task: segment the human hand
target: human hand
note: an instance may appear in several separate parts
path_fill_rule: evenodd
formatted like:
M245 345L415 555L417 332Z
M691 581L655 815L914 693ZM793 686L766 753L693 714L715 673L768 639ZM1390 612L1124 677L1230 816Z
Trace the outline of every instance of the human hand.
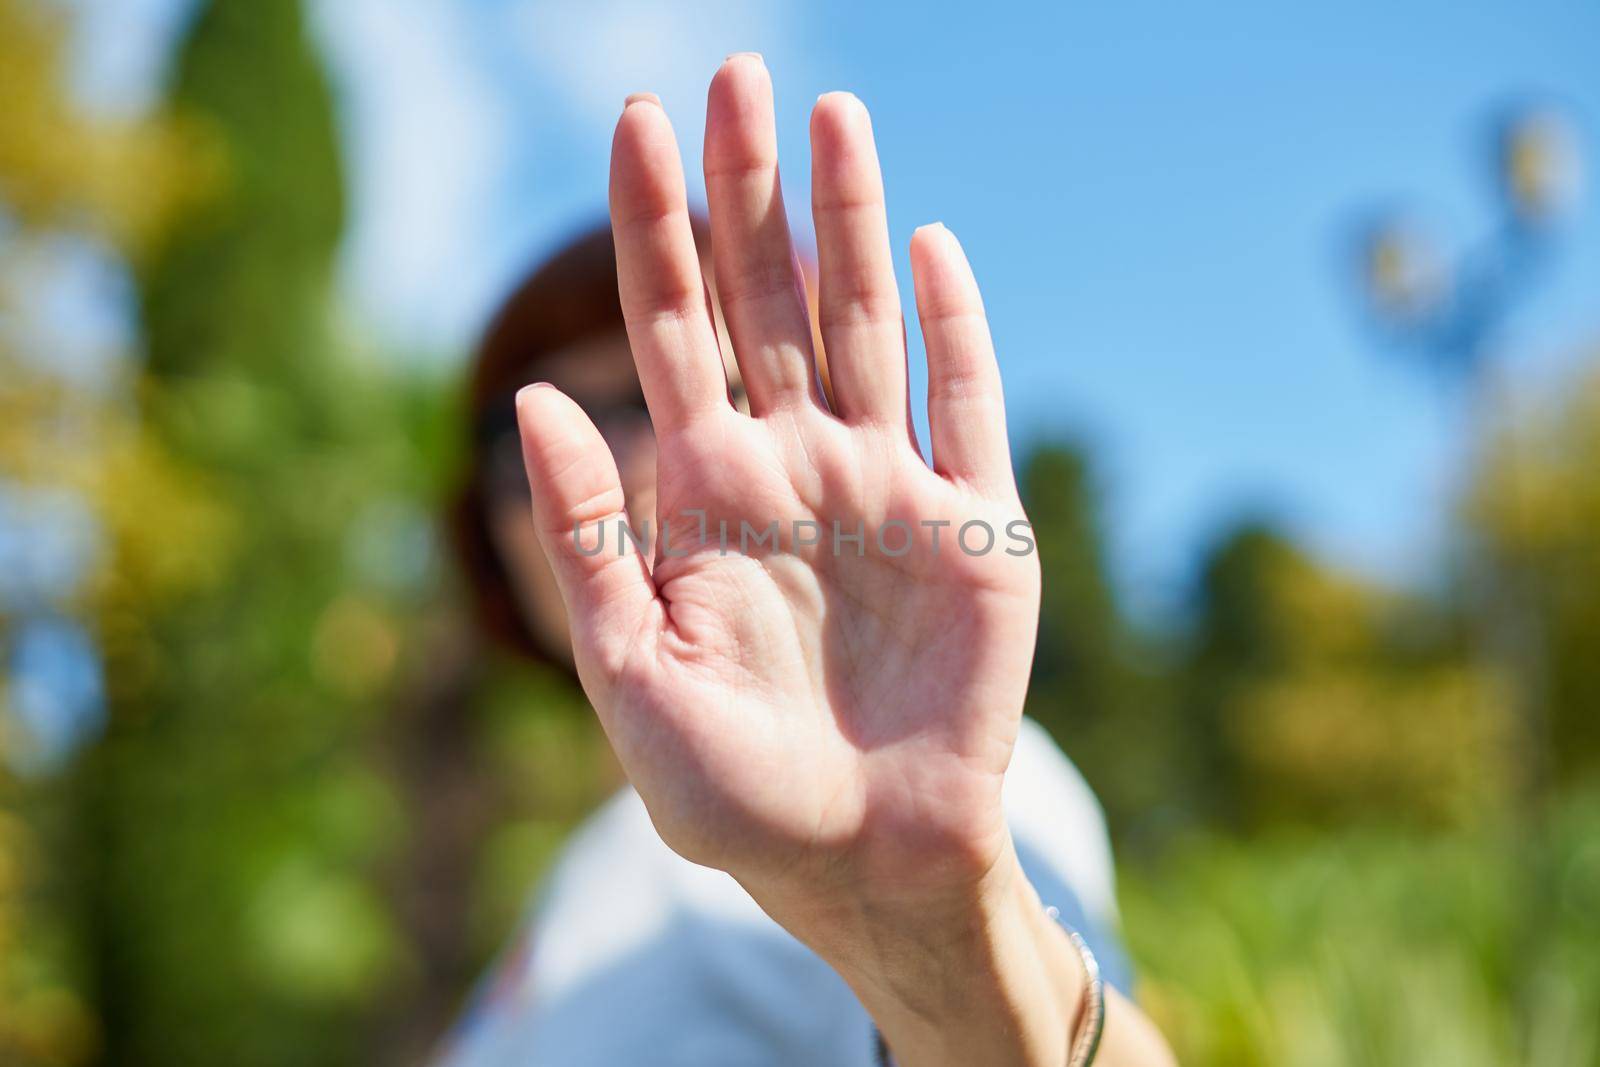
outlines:
M1012 475L998 371L977 286L957 240L940 225L918 229L910 246L916 296L928 357L931 464L922 458L910 429L904 336L875 147L866 108L848 93L822 96L812 113L813 205L820 269L820 326L831 396L819 389L805 296L780 193L770 79L758 56L730 56L711 85L704 155L717 291L751 407L748 416L732 407L689 221L677 143L655 98L630 97L614 134L610 198L624 317L658 442L657 516L673 533L650 559L615 535L627 512L615 463L599 433L577 405L549 386L528 387L517 398L536 526L568 607L577 671L621 762L667 844L689 859L730 872L770 914L835 964L869 1004L906 1006L913 986L950 967L997 966L995 936L1020 944L1051 936L1016 862L1001 810L1001 786L1021 717L1038 616L1040 576ZM1043 1048L1059 1051L1074 1014L1077 970L1039 963L1030 974L1058 1005ZM778 522L781 545L742 544ZM799 545L798 530L820 531L820 544Z

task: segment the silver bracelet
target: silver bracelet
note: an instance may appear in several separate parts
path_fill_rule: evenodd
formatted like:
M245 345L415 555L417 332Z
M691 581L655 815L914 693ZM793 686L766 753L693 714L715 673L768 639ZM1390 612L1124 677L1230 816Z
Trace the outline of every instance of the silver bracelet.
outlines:
M1096 1057L1104 1029L1105 1005L1104 984L1097 959L1081 935L1061 921L1059 909L1054 906L1045 908L1046 915L1063 929L1078 952L1086 975L1082 1012L1077 1029L1071 1041L1067 1067L1091 1067ZM892 1057L881 1032L873 1026L875 1062L880 1067L893 1067Z
M1071 1044L1067 1067L1089 1067L1095 1060L1103 1033L1105 1014L1104 983L1097 960L1087 943L1079 933L1061 922L1059 910L1055 906L1046 907L1046 914L1063 929L1080 955L1086 978L1081 1018Z

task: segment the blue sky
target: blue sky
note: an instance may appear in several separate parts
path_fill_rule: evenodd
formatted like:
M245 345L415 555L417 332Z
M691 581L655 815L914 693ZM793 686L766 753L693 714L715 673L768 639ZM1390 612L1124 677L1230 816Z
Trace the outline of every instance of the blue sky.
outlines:
M336 75L348 139L353 218L342 270L352 320L400 358L458 361L498 297L528 264L603 210L610 129L627 91L656 89L676 121L695 189L706 82L725 53L761 50L775 76L786 186L797 232L809 232L806 115L819 92L851 88L874 112L907 308L911 306L905 246L915 225L941 218L963 239L986 291L1018 440L1087 439L1100 467L1117 570L1136 598L1163 603L1180 591L1198 547L1241 510L1277 514L1333 561L1381 575L1424 571L1463 462L1464 439L1439 389L1381 349L1362 327L1341 272L1340 245L1354 216L1375 204L1408 203L1447 246L1470 244L1493 220L1481 138L1486 112L1512 95L1543 93L1569 104L1585 130L1592 171L1600 160L1593 122L1600 113L1600 4L1565 2L1169 5L846 3L446 0L314 0L315 27ZM1600 199L1589 184L1547 282L1511 323L1504 355L1524 382L1551 378L1600 337ZM126 104L158 79L160 47L186 0L137 0L124 5L93 4L82 64L90 91Z

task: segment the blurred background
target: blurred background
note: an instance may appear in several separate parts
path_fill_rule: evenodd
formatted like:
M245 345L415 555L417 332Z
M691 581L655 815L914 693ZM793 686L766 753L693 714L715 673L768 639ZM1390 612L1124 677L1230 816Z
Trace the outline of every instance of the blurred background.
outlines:
M848 86L874 110L901 270L911 229L940 218L962 236L986 288L1047 584L1031 706L1102 796L1119 850L1121 903L1146 1005L1192 1065L1600 1064L1600 210L1583 174L1600 105L1600 7L1574 2L1089 7L603 0L0 0L0 1065L414 1064L426 1056L517 919L564 834L620 782L583 700L558 676L513 662L475 634L439 519L461 477L465 360L494 305L539 257L602 216L610 128L627 91L660 91L695 174L708 78L727 51L760 49L774 73L792 219L808 230L805 116L818 92Z

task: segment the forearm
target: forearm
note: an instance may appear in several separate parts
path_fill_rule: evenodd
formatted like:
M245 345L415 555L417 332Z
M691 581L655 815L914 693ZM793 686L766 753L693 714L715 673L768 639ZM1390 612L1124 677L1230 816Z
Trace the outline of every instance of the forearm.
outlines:
M1080 954L1063 929L1048 915L1009 847L993 871L966 900L905 910L892 906L854 906L806 916L781 916L845 978L879 1027L899 1067L939 1067L980 1063L1011 1067L1065 1067L1084 1010L1087 978ZM1131 1003L1108 988L1105 1030L1096 1064L1100 1067L1156 1067L1174 1062L1155 1029Z

